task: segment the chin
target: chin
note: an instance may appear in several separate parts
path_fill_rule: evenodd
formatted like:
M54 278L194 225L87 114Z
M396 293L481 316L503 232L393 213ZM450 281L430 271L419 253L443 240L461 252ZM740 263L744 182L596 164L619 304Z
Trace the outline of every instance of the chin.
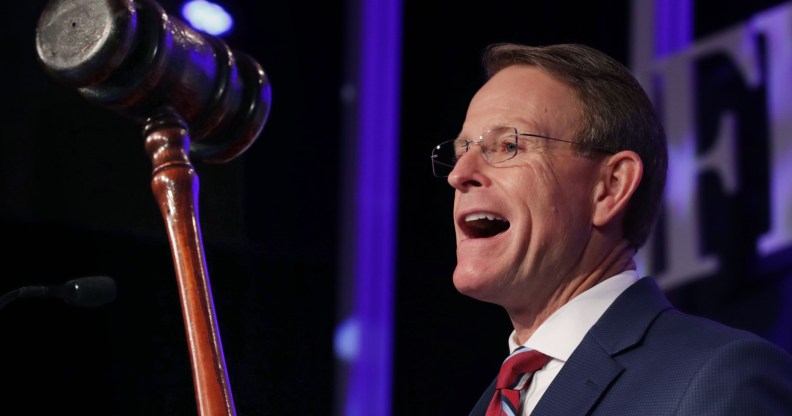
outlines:
M492 302L493 294L493 278L484 273L461 267L458 265L453 274L453 283L457 291L462 294L481 301Z

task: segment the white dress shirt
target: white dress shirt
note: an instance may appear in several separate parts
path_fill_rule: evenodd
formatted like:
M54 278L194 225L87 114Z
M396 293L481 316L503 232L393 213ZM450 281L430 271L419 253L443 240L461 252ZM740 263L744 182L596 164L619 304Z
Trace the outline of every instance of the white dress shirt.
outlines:
M530 384L521 396L523 416L529 416L543 394L589 330L619 295L631 285L640 279L635 270L628 270L603 281L574 298L551 315L522 346L537 350L552 358L541 370L535 372ZM515 340L517 331L513 331L509 338L509 351L513 351L520 346Z

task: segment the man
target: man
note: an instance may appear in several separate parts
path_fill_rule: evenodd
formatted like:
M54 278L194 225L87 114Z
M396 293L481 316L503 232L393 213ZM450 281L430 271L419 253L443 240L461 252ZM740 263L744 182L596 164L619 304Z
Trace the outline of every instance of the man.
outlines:
M675 311L650 277L638 277L633 256L647 239L661 205L667 170L667 155L664 131L645 92L624 66L596 50L581 45L529 46L501 44L488 47L483 60L490 78L472 98L459 138L436 146L432 156L435 175L444 176L455 190L454 213L458 262L452 278L456 289L465 295L504 307L515 329L508 340L510 351L521 353L503 363L512 373L502 372L477 403L470 415L733 415L737 414L792 415L792 358L785 351L755 335ZM531 354L531 364L511 364Z

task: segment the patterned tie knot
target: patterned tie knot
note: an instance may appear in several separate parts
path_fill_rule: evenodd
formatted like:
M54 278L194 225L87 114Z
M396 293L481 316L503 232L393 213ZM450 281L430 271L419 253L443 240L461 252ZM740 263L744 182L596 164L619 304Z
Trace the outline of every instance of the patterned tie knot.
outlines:
M520 414L520 393L531 379L534 372L540 369L549 361L549 357L535 350L520 347L511 354L503 363L496 382L496 391L487 409L486 416L516 416Z
M538 351L530 349L524 347L520 347L511 354L503 363L496 383L496 389L522 390L530 379L534 372L540 369L549 361L549 357Z

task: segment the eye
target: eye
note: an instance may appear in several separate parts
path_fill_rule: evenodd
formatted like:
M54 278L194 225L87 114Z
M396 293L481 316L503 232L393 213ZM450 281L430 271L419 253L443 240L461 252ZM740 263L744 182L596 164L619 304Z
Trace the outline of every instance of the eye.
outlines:
M519 146L516 134L507 134L500 137L497 141L497 152L505 156L512 156L516 154L519 150Z

